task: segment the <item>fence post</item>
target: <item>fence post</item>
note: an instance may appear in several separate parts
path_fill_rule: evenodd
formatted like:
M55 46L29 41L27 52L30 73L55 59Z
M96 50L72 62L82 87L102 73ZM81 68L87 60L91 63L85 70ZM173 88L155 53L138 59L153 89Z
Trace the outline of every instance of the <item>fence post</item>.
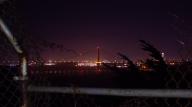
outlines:
M2 31L5 35L6 37L14 48L17 53L19 57L20 63L20 74L18 78L16 78L16 79L21 81L22 95L22 103L21 107L28 107L27 104L27 82L26 84L27 80L26 82L27 78L27 57L25 52L24 54L23 48L22 50L18 43L16 39L10 31L6 25L0 17L0 30L2 30Z
M20 77L22 88L21 86L22 90L21 88L22 92L22 107L28 107L27 104L28 106L27 101L27 58L25 54L21 54L20 57L20 74L21 72L19 79Z

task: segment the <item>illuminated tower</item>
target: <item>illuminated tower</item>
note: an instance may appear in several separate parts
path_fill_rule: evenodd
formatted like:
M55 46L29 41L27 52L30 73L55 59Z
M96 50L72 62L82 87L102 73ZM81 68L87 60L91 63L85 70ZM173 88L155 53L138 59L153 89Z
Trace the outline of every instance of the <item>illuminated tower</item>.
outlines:
M163 53L162 51L161 55L164 60L166 60L165 55L164 51Z
M101 65L100 52L100 47L97 47L97 61L96 62L97 66L100 66Z

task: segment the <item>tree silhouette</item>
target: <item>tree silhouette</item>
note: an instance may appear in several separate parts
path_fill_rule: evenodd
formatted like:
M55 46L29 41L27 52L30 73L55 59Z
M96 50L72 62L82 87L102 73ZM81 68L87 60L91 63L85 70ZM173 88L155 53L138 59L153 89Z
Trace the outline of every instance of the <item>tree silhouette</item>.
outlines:
M151 68L156 71L159 71L166 72L167 68L167 66L166 61L165 63L163 56L162 58L161 52L152 45L149 43L143 40L140 40L141 44L143 50L148 52L151 57L151 59L147 59L146 62L147 65Z
M151 58L146 60L146 62L145 62L150 69L152 69L152 72L149 72L147 76L149 76L146 78L150 80L146 82L148 83L146 84L151 85L157 88L161 88L164 87L166 81L165 80L166 75L167 77L168 71L168 66L165 61L161 54L161 52L152 45L149 43L143 40L140 40L141 44L143 50L148 52Z
M127 61L128 67L130 71L138 72L139 70L137 66L132 62L134 61L132 61L125 55L121 53L118 53L118 54L122 59Z

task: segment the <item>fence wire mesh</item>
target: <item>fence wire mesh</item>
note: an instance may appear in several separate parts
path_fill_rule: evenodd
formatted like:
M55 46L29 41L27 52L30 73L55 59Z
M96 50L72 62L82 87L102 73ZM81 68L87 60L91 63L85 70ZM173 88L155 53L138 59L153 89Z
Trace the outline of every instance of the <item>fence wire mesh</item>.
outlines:
M34 101L40 101L38 95L42 94L44 100L41 100L42 103L44 101L50 103L50 105L54 104L58 104L60 106L65 106L63 105L72 106L76 106L76 107L80 106L85 106L90 107L88 106L103 107L151 107L155 106L160 107L190 107L192 100L188 98L171 98L143 97L124 97L118 96L120 97L114 96L102 96L78 94L76 96L75 93L71 94L67 94L47 93L38 93L34 94L34 92L32 92L30 97L33 98L32 102ZM179 89L183 90L187 89L191 89L191 81L190 77L192 76L191 69L191 64L187 63L186 63L173 68L175 69L171 68L170 69L164 79L163 78L164 86L160 88L165 89ZM57 78L58 80L58 76L54 77L53 75L57 75L57 73L55 74L50 73L49 75L51 75L49 78L44 79L46 84L42 85L42 84L39 86L53 86L51 87L57 86L56 84L52 85L54 84L50 81L50 79ZM187 65L188 70L184 69L184 71L183 71L182 67L186 68ZM46 76L34 76L37 77L41 77L41 79ZM67 78L61 76L63 74L60 74L60 79L61 78ZM130 85L125 83L124 83L124 85ZM35 99L35 95L36 95L36 100L33 99ZM38 83L42 83L40 82L38 81ZM73 83L71 82L71 84L75 84ZM86 80L89 81L91 80Z
M20 88L20 83L18 81L14 81L13 78L15 75L16 77L16 73L17 71L15 70L10 68L0 67L0 91L1 89L0 98L0 103L1 101L0 106L3 107L18 107L20 104L21 97Z
M101 96L87 95L83 94L81 95L73 93L71 94L49 93L31 92L27 92L27 99L28 103L27 107L74 107L155 107L190 107L192 104L192 99L176 98L155 98L141 97L123 97ZM56 86L61 87L61 86L76 87L83 87L87 86L92 87L102 87L109 86L111 89L113 85L119 85L118 81L120 77L115 76L115 73L109 70L98 75L98 74L93 72L89 73L84 72L82 75L82 70L78 71L78 69L67 70L63 68L47 68L41 65L34 67L37 69L29 68L27 84L37 86L47 86L52 87ZM22 98L21 85L21 81L14 79L14 78L19 76L19 64L16 52L13 51L13 49L4 36L4 35L0 30L0 58L1 62L0 69L0 107L21 107ZM179 65L171 66L168 69L166 75L162 78L160 83L163 83L161 89L192 89L192 63L187 62ZM14 24L18 25L15 16L17 16L14 11L15 7L14 6L15 0L9 0L0 5L0 11L1 17L14 23L13 25L9 25L14 31L20 28L14 27ZM26 47L30 47L28 53L34 55L28 56L32 59L35 59L35 61L39 62L43 61L40 56L36 50L42 50L36 46L46 45L47 46L53 45L47 42L42 40L38 40L37 44L33 44L35 40L28 36L27 42L23 43ZM126 82L121 84L129 86L131 82L133 83L135 82L139 85L143 84L135 81L130 81L127 84ZM21 39L20 34L23 35L23 31L22 33L16 34L17 38ZM145 77L149 77L150 73L144 73ZM62 46L53 46L62 48ZM146 80L149 82L154 80ZM122 77L128 76L127 74ZM102 86L99 85L102 84ZM153 86L150 87L153 88Z

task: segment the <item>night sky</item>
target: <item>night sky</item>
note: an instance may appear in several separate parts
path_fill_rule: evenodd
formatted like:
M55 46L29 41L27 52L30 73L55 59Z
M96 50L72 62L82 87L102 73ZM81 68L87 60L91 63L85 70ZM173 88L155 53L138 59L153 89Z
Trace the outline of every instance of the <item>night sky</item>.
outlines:
M181 26L187 26L191 24L191 8L190 3L178 2L164 2L156 0L152 2L143 0L138 1L132 0L126 2L114 1L75 1L67 2L63 0L18 0L16 7L17 11L21 18L27 33L31 35L61 44L66 48L75 50L80 53L87 53L84 55L84 59L92 59L96 57L96 47L99 46L101 47L102 58L110 60L115 59L117 51L123 53L129 56L132 60L142 59L146 57L147 53L141 50L141 48L139 44L139 40L143 39L149 41L166 54L166 57L171 58L178 58L178 49L180 45L177 41L186 37L188 40L188 36L186 35L179 34L179 30L176 30L173 28L178 26L184 19L185 23ZM67 52L61 52L57 51L47 50L46 52L42 52L47 59L76 59L75 56L71 55ZM182 28L181 32L186 32L183 30Z

